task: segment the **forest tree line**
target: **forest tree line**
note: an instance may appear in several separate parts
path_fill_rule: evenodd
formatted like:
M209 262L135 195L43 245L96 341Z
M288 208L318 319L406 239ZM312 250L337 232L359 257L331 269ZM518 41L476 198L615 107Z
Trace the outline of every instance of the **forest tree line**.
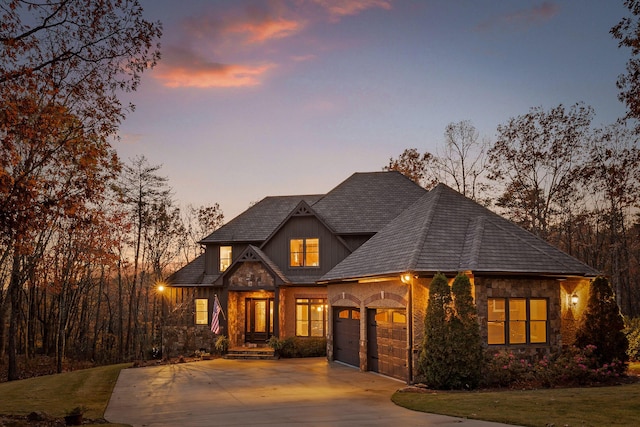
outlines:
M157 340L158 302L156 284L176 268L195 258L201 250L196 241L223 223L220 206L178 207L166 178L143 157L122 161L110 143L118 134L119 125L135 107L121 103L121 94L137 90L144 72L160 61L161 22L146 21L139 1L45 0L7 0L0 5L0 363L9 380L20 378L18 358L29 361L42 354L54 357L59 372L65 358L105 363L148 357ZM408 149L386 167L403 171L428 188L436 179L493 208L547 240L610 275L626 314L637 315L639 294L638 271L638 165L635 120L640 116L637 1L624 1L631 14L610 31L622 47L632 49L628 67L618 82L621 102L627 104L628 116L607 128L592 129L592 108L581 104L547 110L538 107L499 126L494 143L478 142L472 123L459 121L446 128L442 153L426 153Z
M600 128L592 128L593 109L581 103L567 108L560 106L547 110L537 107L498 126L495 143L480 139L471 121L452 122L445 130L444 145L438 153L420 152L414 148L407 149L396 158L391 158L385 169L399 171L426 188L442 182L504 216L541 238L607 275L615 288L617 301L625 316L640 317L640 151L635 130L620 122Z

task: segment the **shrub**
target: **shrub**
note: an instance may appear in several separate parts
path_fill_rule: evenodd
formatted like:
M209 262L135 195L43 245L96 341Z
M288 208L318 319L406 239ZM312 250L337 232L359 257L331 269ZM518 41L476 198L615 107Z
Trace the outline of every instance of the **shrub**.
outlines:
M326 338L322 337L290 337L283 339L273 336L266 343L281 357L286 358L309 357L318 357L326 355Z
M634 361L640 361L640 318L634 318L626 321L626 327L624 331L628 341L628 348L627 353L629 360Z
M215 340L214 347L217 353L221 354L225 354L227 352L230 345L230 339L227 337L223 335L218 335Z
M451 328L449 323L452 312L451 307L452 299L450 289L446 278L443 274L439 273L434 276L429 286L429 299L425 319L425 329L422 349L419 359L419 370L426 384L430 387L438 389L446 389L451 388L449 383L450 373L450 360L453 354L453 349L450 337Z
M452 289L454 300L454 314L450 322L450 343L452 350L449 362L451 369L451 375L448 381L449 387L455 389L472 389L477 387L481 379L482 372L483 352L482 342L476 309L471 292L471 284L469 278L464 274L458 274L453 282Z
M608 280L603 277L598 277L591 282L587 307L583 319L577 332L575 345L583 349L590 345L595 347L593 356L597 359L600 365L609 364L615 361L623 362L623 372L626 368L628 341L623 331L624 327L624 322L611 287Z
M617 381L621 376L621 370L624 363L619 361L615 361L611 363L600 364L595 346L588 346L581 348L573 346L554 356L544 356L540 358L529 358L515 355L512 351L503 350L495 352L487 352L483 385L491 387L532 388L546 387L587 385Z

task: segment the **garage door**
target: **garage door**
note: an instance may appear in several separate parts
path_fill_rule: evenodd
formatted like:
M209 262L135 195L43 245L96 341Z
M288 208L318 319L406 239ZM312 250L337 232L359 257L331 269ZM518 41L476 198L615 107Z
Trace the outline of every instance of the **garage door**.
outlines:
M367 333L367 361L369 370L403 380L407 380L407 332L406 309L369 309L367 313L368 324Z
M334 314L333 337L334 335L333 355L334 359L354 366L360 367L359 354L360 326L360 313L358 309L352 308L334 307Z

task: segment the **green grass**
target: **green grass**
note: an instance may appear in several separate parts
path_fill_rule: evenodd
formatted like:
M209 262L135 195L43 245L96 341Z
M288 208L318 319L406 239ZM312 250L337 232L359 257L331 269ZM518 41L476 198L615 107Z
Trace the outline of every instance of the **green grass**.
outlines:
M91 419L102 419L120 371L131 364L119 364L81 370L60 374L37 377L16 381L0 383L0 414L17 415L26 415L34 411L41 411L55 417L64 417L73 407L82 406L86 408L85 417Z
M525 426L597 426L637 426L640 419L640 383L616 386L581 388L547 389L522 391L432 392L423 393L397 392L392 397L392 402L409 409L425 412Z

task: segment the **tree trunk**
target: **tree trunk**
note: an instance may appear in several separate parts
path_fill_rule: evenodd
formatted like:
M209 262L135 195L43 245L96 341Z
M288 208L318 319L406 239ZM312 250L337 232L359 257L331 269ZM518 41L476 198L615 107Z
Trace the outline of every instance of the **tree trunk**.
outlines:
M18 379L17 360L17 346L18 324L20 313L20 257L17 248L14 248L12 267L9 288L8 292L10 300L11 308L8 336L8 365L7 380L12 381Z

